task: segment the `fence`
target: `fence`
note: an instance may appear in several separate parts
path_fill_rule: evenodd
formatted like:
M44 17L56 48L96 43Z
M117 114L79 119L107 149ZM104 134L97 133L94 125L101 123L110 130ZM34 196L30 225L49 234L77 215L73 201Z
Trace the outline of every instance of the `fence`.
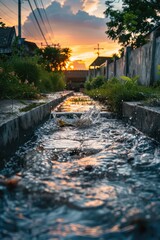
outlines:
M150 38L150 41L146 44L139 48L133 50L129 47L126 48L123 57L113 62L107 64L106 66L107 70L106 71L106 75L107 79L114 77L114 76L118 78L123 75L131 77L138 76L139 76L139 83L147 86L151 85L155 82L160 81L160 70L158 73L158 68L160 69L160 36L156 37L155 33L153 33Z

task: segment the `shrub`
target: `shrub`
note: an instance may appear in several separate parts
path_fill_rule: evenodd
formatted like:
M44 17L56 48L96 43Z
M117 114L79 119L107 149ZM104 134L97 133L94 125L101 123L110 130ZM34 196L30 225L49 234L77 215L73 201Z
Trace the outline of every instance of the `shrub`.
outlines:
M84 85L87 90L95 89L101 87L105 82L105 78L103 76L99 76L95 78L92 78L88 79L85 83L85 85Z
M39 88L41 92L54 92L64 90L65 87L64 74L59 72L49 72L44 69L41 68L40 71L40 81L38 87Z
M64 74L61 72L52 72L51 77L51 79L53 87L53 91L59 91L64 90L64 89L66 85L64 79Z
M22 82L28 81L30 84L34 84L36 86L38 85L40 76L39 69L37 65L29 59L28 58L24 59L18 58L13 60L13 68L16 75L20 78Z
M105 82L105 78L103 76L99 76L95 78L93 78L93 80L91 82L91 86L93 89L101 87Z
M122 108L122 102L125 101L137 101L146 99L150 97L155 96L153 89L149 88L150 87L139 86L137 82L137 77L132 79L124 76L119 79L113 78L109 80L104 85L99 88L90 90L91 91L85 91L87 94L94 98L103 102L105 104L107 100L107 105L109 106L110 110L119 113L117 114L121 114Z
M11 74L5 72L1 72L0 75L0 90L1 94L0 97L1 99L6 98L14 98L20 99L24 98L25 99L29 99L36 98L38 93L39 93L37 89L35 87L28 84L20 83L20 81L18 77Z
M92 86L91 88L91 79L89 79L85 82L84 86L86 90L91 90Z

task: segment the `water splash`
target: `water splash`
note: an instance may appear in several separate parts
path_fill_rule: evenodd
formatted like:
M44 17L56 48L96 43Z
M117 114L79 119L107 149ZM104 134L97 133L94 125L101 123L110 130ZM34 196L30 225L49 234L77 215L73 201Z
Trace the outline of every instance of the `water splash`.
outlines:
M100 110L95 107L94 107L90 109L90 110L83 113L82 113L80 117L79 117L75 114L72 115L72 117L68 118L67 115L62 117L57 117L57 114L53 114L53 118L56 124L60 127L73 126L73 127L84 128L89 127L93 124L95 124L99 122L100 120Z

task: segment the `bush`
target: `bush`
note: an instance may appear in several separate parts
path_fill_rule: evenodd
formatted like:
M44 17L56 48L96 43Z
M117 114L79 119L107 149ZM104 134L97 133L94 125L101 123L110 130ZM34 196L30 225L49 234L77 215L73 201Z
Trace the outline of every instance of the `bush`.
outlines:
M0 90L1 94L0 98L33 98L37 97L37 93L42 92L54 92L64 90L65 87L64 74L59 72L47 72L42 66L38 65L37 64L37 59L35 58L21 58L17 57L13 56L15 57L5 59L4 61L0 60Z
M91 90L92 86L91 88L91 79L89 79L85 82L84 86L86 90Z
M30 83L30 84L34 84L36 86L38 85L40 76L39 69L37 65L29 59L28 58L26 59L16 58L18 59L13 60L13 68L16 75L20 78L22 82L26 82L26 81Z
M103 76L99 76L95 78L91 78L86 81L84 86L85 88L85 89L89 90L98 88L102 86L105 82L105 78Z
M20 83L20 81L18 77L11 74L5 72L1 72L0 75L0 91L1 93L0 97L1 99L6 98L29 99L36 98L39 92L38 91L35 87L28 84L22 83Z
M153 89L149 88L150 87L139 86L137 82L137 77L132 79L124 76L119 79L113 78L109 80L104 85L99 88L85 91L86 93L95 99L102 101L104 103L108 102L107 103L111 111L118 112L116 113L121 114L122 108L122 102L125 101L138 101L146 99L150 97L155 96Z
M65 86L64 76L63 73L57 72L48 72L45 70L41 68L40 71L40 81L38 87L39 88L41 92L54 92L64 90Z
M64 79L64 74L61 72L52 72L51 76L51 80L53 85L53 90L56 91L60 91L64 90L64 89L66 85Z
M99 76L95 78L91 81L91 85L93 89L98 88L100 88L105 82L105 78L103 76Z

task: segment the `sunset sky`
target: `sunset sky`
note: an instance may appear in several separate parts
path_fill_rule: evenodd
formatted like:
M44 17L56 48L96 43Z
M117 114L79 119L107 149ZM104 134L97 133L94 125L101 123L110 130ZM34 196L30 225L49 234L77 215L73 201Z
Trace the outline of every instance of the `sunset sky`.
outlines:
M75 68L83 69L85 66L88 67L97 56L95 48L99 45L102 50L100 50L100 56L111 56L112 54L117 52L120 47L118 44L108 39L105 33L106 27L106 20L103 13L106 9L105 0L51 0L30 0L39 23L47 40L48 44L59 43L63 49L63 47L69 47L72 51L72 55L71 59ZM22 7L22 37L26 38L26 40L36 42L39 47L41 43L46 44L38 28L31 10L28 1L23 0ZM0 15L1 21L5 22L9 26L17 25L17 16L18 0L0 0ZM35 3L37 3L41 13L41 17L36 9ZM44 13L43 5L45 9Z

